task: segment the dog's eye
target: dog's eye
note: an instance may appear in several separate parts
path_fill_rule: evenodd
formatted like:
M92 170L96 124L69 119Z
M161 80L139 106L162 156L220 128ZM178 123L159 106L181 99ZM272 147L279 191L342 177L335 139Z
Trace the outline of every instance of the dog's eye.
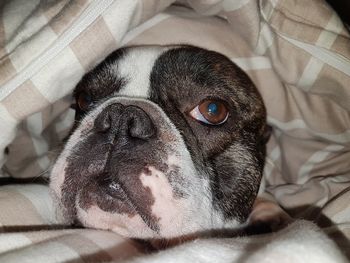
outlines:
M211 99L206 99L189 112L190 115L195 119L206 124L213 125L219 125L225 123L228 118L229 113L227 108L223 102L219 100Z
M77 104L80 110L85 111L86 111L93 105L93 101L90 95L84 92L81 92L78 96L77 100Z

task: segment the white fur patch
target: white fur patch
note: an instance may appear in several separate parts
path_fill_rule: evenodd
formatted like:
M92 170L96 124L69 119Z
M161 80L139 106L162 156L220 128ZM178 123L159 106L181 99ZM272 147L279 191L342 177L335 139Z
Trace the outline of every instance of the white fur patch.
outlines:
M140 98L148 98L150 90L150 76L155 62L160 55L167 50L167 48L161 47L144 47L146 48L134 49L129 52L120 60L116 63L118 64L113 66L116 67L118 76L126 80L126 84L118 93L119 96L124 96ZM147 49L147 52L144 50Z

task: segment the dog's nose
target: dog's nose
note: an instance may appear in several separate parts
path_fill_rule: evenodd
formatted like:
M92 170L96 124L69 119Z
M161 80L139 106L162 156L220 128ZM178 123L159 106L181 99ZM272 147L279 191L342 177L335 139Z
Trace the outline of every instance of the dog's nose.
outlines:
M119 137L125 137L129 139L136 138L146 140L154 136L156 131L155 126L152 120L149 116L144 110L137 106L131 105L113 104L106 107L97 117L94 124L95 129L97 132L106 133L112 134Z

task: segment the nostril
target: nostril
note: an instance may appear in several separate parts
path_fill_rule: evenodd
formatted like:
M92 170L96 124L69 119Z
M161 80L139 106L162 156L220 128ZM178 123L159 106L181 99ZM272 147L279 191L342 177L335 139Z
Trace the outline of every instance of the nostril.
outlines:
M105 108L96 118L94 124L95 131L98 133L108 133L113 136L114 140L127 143L132 141L134 139L139 139L146 140L150 139L155 136L156 132L156 128L153 121L149 115L141 108L134 105L130 105L126 106L119 104L114 104Z
M117 199L121 201L125 201L127 200L127 196L120 184L116 182L111 182L108 186L106 190L108 195L109 195L115 199Z
M95 122L95 127L98 132L102 132L103 133L108 131L111 127L112 119L110 114L107 110L106 112L104 112L98 116Z
M155 134L155 127L151 119L147 115L142 117L136 116L130 120L129 125L129 135L132 137L142 139L148 139L154 136Z
M101 124L101 131L106 132L104 131L108 131L111 127L112 119L110 114L109 115L109 112L103 120Z
M129 120L128 124L129 132L128 132L131 137L145 140L149 139L155 135L156 129L151 118L150 118L148 114L141 109L137 108L133 108L134 111Z
M111 190L116 191L120 191L122 190L120 184L115 182L111 182L108 186Z
M97 116L94 123L94 127L97 132L105 133L108 132L115 126L124 107L122 104L116 103L108 106Z

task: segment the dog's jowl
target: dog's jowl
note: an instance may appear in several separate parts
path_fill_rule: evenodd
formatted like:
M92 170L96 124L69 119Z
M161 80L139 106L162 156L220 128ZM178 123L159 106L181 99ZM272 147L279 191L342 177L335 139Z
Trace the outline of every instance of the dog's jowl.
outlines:
M111 230L128 237L147 238L170 238L235 227L247 220L258 190L262 173L265 153L264 133L266 128L266 114L262 99L248 76L227 58L218 53L191 46L145 46L119 49L110 55L95 68L84 76L75 89L76 107L76 122L69 138L52 171L51 187L61 215L67 223L79 223L85 226Z

